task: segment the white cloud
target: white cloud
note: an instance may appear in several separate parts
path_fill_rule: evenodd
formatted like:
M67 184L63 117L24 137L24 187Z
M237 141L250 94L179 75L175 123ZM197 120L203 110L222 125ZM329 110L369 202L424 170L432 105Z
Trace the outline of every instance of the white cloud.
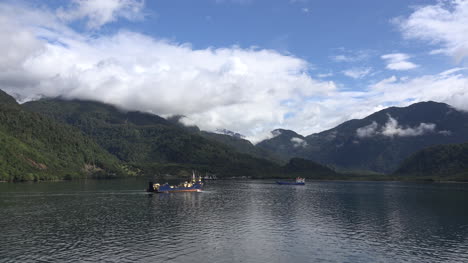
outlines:
M390 116L388 116L389 118L388 122L385 124L380 134L391 137L395 136L399 136L403 137L408 136L418 136L433 132L434 132L436 125L431 123L420 123L419 126L413 128L409 127L403 127L398 124L397 120L393 118Z
M329 57L332 61L337 62L344 62L348 63L353 62L357 62L369 59L374 52L375 51L369 50L348 50L344 48L338 48L335 50L342 54L336 55L334 55Z
M409 17L396 19L396 22L403 32L405 37L427 41L432 44L441 44L443 49L438 50L455 57L459 60L468 55L468 0L450 0L448 1L438 1L438 4L424 6L417 8Z
M330 73L325 73L317 74L317 77L320 78L324 78L333 76L333 73L329 72Z
M413 136L418 136L423 135L429 133L435 132L436 125L431 123L421 123L417 126L412 128L410 127L403 127L399 125L397 120L388 115L388 120L379 130L379 125L375 122L373 122L369 125L356 129L356 135L360 138L365 138L372 137L378 135L382 135L390 137L398 136L402 137Z
M297 137L292 137L290 141L292 142L294 147L296 148L300 147L304 148L308 145L306 141L302 139Z
M183 125L187 127L193 127L197 126L195 122L196 121L194 121L186 116L182 116L182 117L178 119L178 122Z
M360 79L370 74L372 69L369 67L365 68L353 68L346 70L343 71L343 74L349 77L356 79Z
M2 54L0 57L0 74L5 74L11 71L17 70L23 62L28 60L31 57L41 54L45 48L42 42L36 39L33 33L25 29L10 25L9 19L5 17L0 17L0 33L2 37L2 41L0 41L0 49L2 50Z
M213 131L221 127L244 134L254 142L271 135L270 131L278 127L290 129L305 135L331 128L350 119L361 118L389 106L405 106L415 102L434 100L448 103L458 108L468 110L468 78L461 69L450 69L438 74L401 79L394 76L375 83L358 91L337 88L334 82L314 79L308 73L310 64L303 59L266 49L232 47L195 49L188 44L175 43L141 34L122 30L115 34L101 35L93 31L93 36L73 31L65 21L58 18L54 10L34 9L0 3L0 31L2 35L0 63L0 87L23 101L36 99L42 96L88 99L115 104L125 109L145 111L165 116L179 114L187 116L181 121L189 125L197 125L203 129Z
M337 55L335 56L331 56L330 58L335 61L338 62L349 62L354 61L354 58L343 55Z
M430 100L435 101L444 102L463 110L468 110L468 104L465 102L468 101L468 77L462 74L456 74L458 71L453 71L451 75L449 70L440 74L432 75L427 75L405 79L399 79L395 77L389 78L370 86L370 90L366 95L366 99L374 102L383 101L393 102L393 105L402 106L417 102Z
M288 107L294 114L294 118L285 119L280 126L296 131L300 134L307 135L314 132L318 132L332 128L347 120L363 118L375 112L386 108L392 106L404 107L414 103L425 101L436 101L448 103L458 109L468 111L468 77L455 70L451 74L443 75L438 74L407 78L398 78L394 76L382 80L368 86L366 90L361 91L339 90L332 92L327 95L309 101L299 100L293 100Z
M0 68L6 69L0 73L0 87L14 94L23 101L36 99L42 96L88 99L117 105L124 109L145 111L165 116L179 114L187 116L185 122L197 125L206 130L224 128L246 134L252 138L282 124L289 109L282 101L289 100L300 100L317 95L325 96L336 89L334 82L313 80L307 73L309 63L299 58L264 49L231 47L221 48L193 49L189 44L174 43L133 32L121 31L113 35L101 35L90 37L73 31L57 19L48 20L52 12L43 14L30 22L29 16L12 18L13 14L31 14L22 7L14 7L23 12L10 12L12 7L0 6L0 32L4 33L1 45L5 54L13 54L0 58ZM8 22L18 20L22 23Z
M144 5L144 1L132 0L73 0L71 6L67 9L59 8L57 11L57 16L62 19L68 21L87 19L87 27L91 29L96 29L108 23L113 22L120 18L125 18L129 20L133 20L142 18L141 12Z
M448 136L452 135L452 132L448 130L441 130L443 131L439 131L438 133L444 135L444 136Z
M359 128L356 131L356 135L361 138L371 137L377 134L378 133L377 131L378 125L375 121L370 124L366 126Z
M277 129L273 130L269 129L264 129L261 127L259 127L256 132L255 135L248 138L245 138L249 140L254 144L256 144L264 140L266 140L274 138L282 134L280 130Z
M419 66L409 61L407 61L410 57L409 55L402 53L393 53L391 54L382 55L381 58L387 62L387 69L396 70L406 70L413 69L418 67Z
M462 73L460 72L468 70L468 68L461 68L457 67L457 68L450 69L443 72L439 73L440 76L446 76L456 73Z
M304 8L301 9L301 11L305 13L309 13L310 12L309 8L304 7Z
M271 133L270 137L271 136L270 138L273 138L278 136L282 134L282 132L278 129L276 129L270 132Z

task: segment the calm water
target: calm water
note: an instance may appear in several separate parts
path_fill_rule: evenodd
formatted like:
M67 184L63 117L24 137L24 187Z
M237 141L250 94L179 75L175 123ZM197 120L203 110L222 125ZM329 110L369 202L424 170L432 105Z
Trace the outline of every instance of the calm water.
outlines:
M363 182L310 182L305 186L279 186L270 181L219 181L207 183L205 192L151 195L143 193L147 181L139 179L124 180L67 182L31 184L0 184L0 262L74 261L89 262L104 261L117 262L345 262L468 262L468 184L426 184Z

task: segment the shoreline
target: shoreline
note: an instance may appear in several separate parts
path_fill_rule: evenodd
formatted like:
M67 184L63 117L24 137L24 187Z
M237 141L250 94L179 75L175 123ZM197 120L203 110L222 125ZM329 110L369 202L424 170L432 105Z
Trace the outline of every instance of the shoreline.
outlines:
M399 179L393 178L376 178L374 179L366 177L360 178L335 178L337 179L329 178L306 178L306 182L391 182L414 183L433 183L456 184L468 184L468 180L446 180L422 178L403 178ZM95 181L99 181L131 179L143 179L146 177L142 176L143 177L123 177L115 178L117 177L109 178L86 178L67 180L63 179L49 180L27 181L8 181L2 180L0 183L14 183L12 184L21 183L42 183L65 182L71 182L92 180ZM231 177L227 178L221 178L214 180L207 180L208 182L217 181L231 181L260 180L294 180L294 178L288 177L268 177L262 178L240 177ZM173 180L183 180L187 178L172 177L166 179ZM149 181L151 179L145 178Z

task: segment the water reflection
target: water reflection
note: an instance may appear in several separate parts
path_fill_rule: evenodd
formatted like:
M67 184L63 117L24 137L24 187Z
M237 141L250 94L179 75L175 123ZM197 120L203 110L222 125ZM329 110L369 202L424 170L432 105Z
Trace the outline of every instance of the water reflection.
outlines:
M4 226L0 234L0 261L92 261L147 262L154 261L179 262L196 261L219 262L422 262L459 262L468 260L468 211L463 208L468 199L467 185L419 184L360 182L310 182L305 186L282 186L266 181L219 181L207 183L205 193L147 194L143 192L145 182L141 180L113 180L63 183L0 185L0 225Z

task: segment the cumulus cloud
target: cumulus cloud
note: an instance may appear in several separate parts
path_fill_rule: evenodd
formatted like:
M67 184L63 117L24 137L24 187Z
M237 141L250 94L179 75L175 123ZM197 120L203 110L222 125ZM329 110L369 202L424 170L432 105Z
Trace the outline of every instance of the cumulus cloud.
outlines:
M435 75L427 75L411 78L398 78L394 76L379 82L370 86L370 90L367 94L367 99L376 102L378 101L401 102L394 106L404 106L413 103L423 101L435 101L444 102L464 111L468 110L468 104L465 102L468 101L468 77L458 71L450 72L449 70Z
M280 130L278 129L273 130L269 129L258 128L256 132L256 136L247 137L245 138L249 140L254 144L256 144L264 140L267 140L272 139L282 134Z
M387 69L396 70L406 70L413 69L418 67L419 66L407 60L411 57L409 55L402 53L393 53L391 54L382 55L381 58L387 62Z
M25 26L8 22L13 20L8 13L0 13L0 18L6 22L0 24L0 32L5 32L2 43L4 50L12 50L11 56L2 57L0 67L8 69L0 74L0 86L24 101L36 99L42 96L88 99L96 100L117 105L124 109L145 111L165 116L177 114L184 115L203 129L210 130L225 128L243 133L248 130L247 134L260 133L266 122L276 124L282 122L288 109L282 102L289 99L299 99L320 94L325 95L336 88L333 82L325 82L312 79L307 73L308 63L301 59L272 50L238 47L194 49L188 44L173 43L163 39L156 39L142 34L126 31L120 31L113 35L99 35L91 38L73 31L57 19L45 25L40 24L48 21L42 17L34 21L34 25ZM61 27L72 33L65 34ZM53 31L47 29L54 25Z
M198 125L191 119L186 116L181 116L177 121L181 124L187 127L194 127ZM171 118L174 116L169 117Z
M353 68L346 70L343 71L343 74L346 76L356 79L360 79L370 74L372 69L368 67L366 68Z
M450 0L448 1L439 1L434 5L422 6L418 8L407 18L400 18L395 20L403 32L405 37L413 39L417 39L429 42L433 44L439 44L443 45L443 49L438 50L437 53L443 52L453 56L459 60L468 55L468 0Z
M306 141L298 137L292 137L290 141L292 142L294 147L296 148L300 147L304 148L308 145Z
M314 79L309 75L310 63L297 57L272 50L255 48L227 47L195 49L188 43L177 43L139 33L122 30L114 34L103 35L93 30L93 36L73 30L63 18L58 17L56 10L38 9L0 3L0 31L2 35L0 63L0 88L13 95L22 102L37 99L44 96L86 99L115 104L123 109L149 112L164 116L185 115L180 121L188 125L198 125L201 129L213 131L221 127L243 134L255 142L271 135L270 131L278 126L291 129L301 134L309 134L331 128L350 119L361 118L389 106L406 106L415 102L431 100L446 102L458 108L468 110L468 80L462 68L450 69L439 74L414 77L404 79L393 77L375 82L359 91L338 88L334 82ZM90 18L86 15L85 22Z
M97 1L91 0L73 0L70 7L66 9L60 7L56 12L58 17L67 21L71 21L85 19L87 20L87 27L91 29L96 29L108 23L115 21L120 18L125 18L129 20L133 20L142 18L142 14L141 12L144 5L144 1L132 0L101 0Z
M356 135L360 138L365 138L372 137L377 135L381 135L389 137L399 136L401 137L414 136L418 136L423 135L429 133L435 132L436 125L431 123L421 123L415 127L404 127L399 124L398 121L389 115L388 116L388 120L379 130L379 125L375 122L373 122L369 125L356 129Z
M375 121L370 124L366 126L359 128L356 131L356 135L361 138L371 137L377 134L378 132L377 130L378 126L378 125Z
M427 133L434 132L436 125L431 123L420 123L419 126L413 128L409 127L403 127L398 124L397 120L389 116L389 120L388 121L384 126L380 134L391 137L396 136L418 136L423 135Z

